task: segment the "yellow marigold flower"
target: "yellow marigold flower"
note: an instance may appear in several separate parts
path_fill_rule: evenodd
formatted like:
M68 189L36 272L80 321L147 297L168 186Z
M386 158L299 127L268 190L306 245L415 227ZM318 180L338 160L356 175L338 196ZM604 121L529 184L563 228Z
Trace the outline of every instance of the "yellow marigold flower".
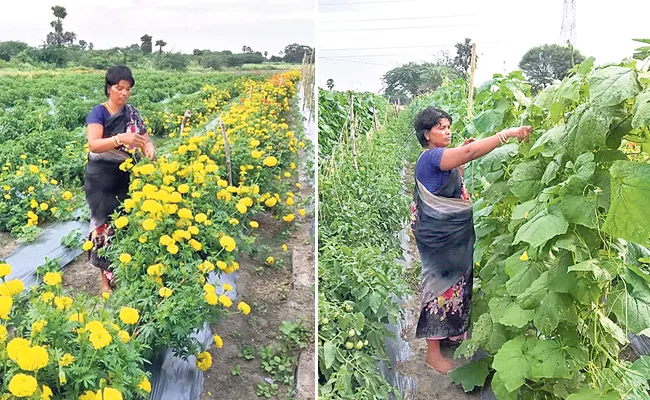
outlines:
M257 150L252 150L251 153L252 158L257 159L258 159L264 154L261 151Z
M259 227L259 223L256 221L250 221L249 224L252 228L257 228Z
M521 255L520 260L523 261L527 261L529 258L527 251L526 251Z
M68 321L72 322L76 322L83 323L85 320L85 315L79 312L77 312L72 314L71 314L68 320Z
M42 387L41 396L41 400L50 400L50 399L53 394L52 390L47 385L43 385Z
M267 256L265 263L266 261L266 264L270 265L274 264L274 257L270 256L268 258Z
M288 246L286 244L282 244L282 251L284 252L288 251Z
M204 293L205 292L209 292L214 293L216 288L215 287L214 285L207 283L203 286Z
M129 342L131 338L128 332L127 332L123 330L119 330L117 335L121 342L125 344Z
M93 320L93 321L88 322L85 327L85 329L92 332L93 331L105 329L104 324L101 322L97 320Z
M48 304L53 300L55 296L54 293L47 291L48 292L44 292L40 297L40 300L45 303Z
M196 251L200 251L202 248L202 244L194 239L190 239L188 243L189 243L192 248Z
M59 362L62 367L66 367L70 365L74 362L75 358L72 354L68 353L66 353L62 355Z
M231 225L235 225L239 224L239 220L235 218L232 218L228 221Z
M226 292L231 291L233 289L231 285L226 283L227 284L223 284L223 290Z
M228 252L232 252L235 248L236 247L236 243L234 239L231 237L226 235L222 237L221 237L219 242L222 247Z
M294 214L289 214L287 215L282 217L282 219L286 222L292 222L295 218Z
M276 205L277 203L277 199L273 197L270 197L265 201L265 205L268 207L272 207Z
M290 172L286 172L282 175L284 175L284 177L289 178L291 177L291 173Z
M29 168L30 172L34 173L35 174L39 173L39 171L40 171L38 167L34 165L30 165Z
M99 390L96 394L96 400L123 400L123 398L121 392L113 388L112 388L107 387L102 390Z
M138 239L139 242L143 244L147 242L148 239L146 235L142 234L144 235L141 235Z
M205 222L208 218L207 215L203 213L200 213L196 215L195 218L194 218L197 223L201 223Z
M177 245L173 243L167 246L167 250L170 254L174 255L178 253L179 249Z
M220 335L216 334L213 336L213 340L216 348L222 348L223 346L223 340Z
M0 296L5 295L3 296L8 296L12 297L24 290L24 286L23 282L19 279L13 279L0 284Z
M190 226L188 229L189 233L193 235L198 235L200 231L198 227L194 226Z
M0 278L3 278L7 276L11 273L12 270L9 264L5 263L0 263Z
M126 253L122 253L119 257L120 262L124 263L122 264L126 264L128 263L132 260L132 256L130 254Z
M5 343L8 338L8 332L5 326L4 325L0 325L0 344Z
M162 287L159 291L159 295L160 297L167 298L171 296L172 295L172 291L171 289L166 287Z
M168 246L174 242L174 241L171 237L167 235L163 235L159 240L160 244L164 246Z
M227 268L227 264L225 262L221 261L217 261L216 266L221 270L226 270Z
M295 183L296 187L300 189L302 187L301 183L296 183L296 185Z
M110 298L110 293L108 292L103 292L101 295L102 299L106 301Z
M218 299L221 304L228 308L229 307L232 305L232 300L227 296L223 294L221 295L220 295Z
M139 318L139 314L137 310L133 308L127 307L122 307L119 314L119 317L122 322L128 325L136 324L138 322Z
M73 195L70 191L66 191L62 194L62 198L67 201L71 200L73 196Z
M23 398L24 397L30 397L36 390L38 386L38 382L34 377L20 373L18 373L12 377L9 383L8 389L14 396Z
M5 319L5 320L9 318L9 314L11 310L13 303L12 297L4 295L0 295L0 319Z
M72 298L65 296L58 297L57 295L54 300L55 305L58 310L64 310L69 308L73 303L73 302Z
M301 216L304 216L306 213L305 209L302 208L298 210L298 214Z
M61 278L61 274L56 272L49 272L44 275L43 280L44 283L49 286L55 286L61 283L62 279Z
M115 220L115 226L119 229L123 228L128 225L129 221L127 217L123 216L121 216Z
M46 203L41 203L40 206L39 206L42 211L46 211L49 207L50 206Z
M196 362L197 368L202 371L205 371L211 367L212 363L212 358L209 352L205 351L200 353L195 357L197 357Z
M190 190L190 189L189 185L185 184L180 184L177 189L179 193L184 194L189 192Z
M147 377L145 376L143 376L143 377L139 384L138 385L139 388L148 393L150 393L152 388L151 389L151 384Z
M294 204L294 200L293 197L289 197L286 199L286 203L288 206L292 206Z
M179 210L178 211L177 213L180 218L185 219L192 219L192 211L186 208L183 208Z
M43 329L48 323L48 321L44 320L37 320L32 323L31 328L32 332L32 336L43 330Z
M47 351L45 347L39 346L35 346L33 347L23 348L21 352L18 356L16 361L20 368L25 371L36 371L45 367L48 363L49 359Z
M162 274L161 268L161 264L154 264L156 265L152 265L147 268L147 274L150 276L161 276Z
M7 353L10 359L17 362L18 357L27 349L30 347L30 343L26 339L20 338L13 338L7 345Z
M96 393L91 391L87 391L82 395L80 396L79 400L96 400Z
M92 249L94 246L94 245L92 241L87 241L83 244L82 248L84 251L88 251Z
M272 167L276 166L278 162L277 158L273 156L268 156L270 157L266 157L263 161L263 164L268 167Z
M150 231L154 230L157 226L157 222L152 219L147 219L142 222L142 226L146 231Z
M239 201L236 205L237 210L242 214L246 213L248 209L248 207L242 203L240 202Z
M169 202L174 203L180 203L182 200L182 195L178 192L175 191L170 194L170 197Z
M296 167L295 163L291 162L290 165L290 169L296 169Z
M209 292L204 294L204 298L206 302L210 305L214 305L218 304L219 300L218 296L213 292Z
M238 305L238 310L242 311L245 315L248 315L249 314L251 310L250 306L246 303L242 301Z

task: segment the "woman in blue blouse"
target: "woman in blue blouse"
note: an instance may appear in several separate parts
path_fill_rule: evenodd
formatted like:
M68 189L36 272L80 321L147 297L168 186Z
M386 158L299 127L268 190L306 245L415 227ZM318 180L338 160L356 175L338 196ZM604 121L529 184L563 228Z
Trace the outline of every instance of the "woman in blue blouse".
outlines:
M486 138L478 140L468 139L459 148L447 148L451 141L451 116L443 110L431 107L420 111L415 119L414 126L418 139L424 150L416 163L415 172L416 185L412 209L413 229L422 263L422 286L423 294L420 315L416 331L416 338L427 338L427 365L444 375L455 367L451 360L444 357L440 351L440 342L444 339L456 341L465 338L468 326L473 275L473 247L475 238L471 202L463 181L462 172L465 163L479 158L505 143L512 137L521 141L528 138L532 128L528 126L508 129Z
M155 159L156 154L143 120L136 108L127 103L135 80L129 68L124 66L116 66L106 70L104 90L107 99L105 103L95 106L88 115L86 121L89 150L85 174L84 188L91 215L89 240L93 241L93 247L89 252L89 263L100 269L101 292L111 291L112 272L109 260L98 255L98 250L107 245L113 233L109 223L110 216L125 199L129 188L130 176L129 172L120 170L120 166L128 157L136 161L144 156Z

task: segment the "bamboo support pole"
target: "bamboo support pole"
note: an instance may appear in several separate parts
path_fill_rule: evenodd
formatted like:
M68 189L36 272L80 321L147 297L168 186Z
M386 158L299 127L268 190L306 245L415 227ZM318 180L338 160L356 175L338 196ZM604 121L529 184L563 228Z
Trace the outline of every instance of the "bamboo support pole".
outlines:
M357 156L355 144L355 134L354 129L355 131L354 120L354 102L353 104L354 98L353 94L350 90L349 94L350 108L349 114L350 124L350 136L354 168L358 171Z
M230 155L230 150L225 125L223 121L219 118L219 123L221 128L223 141L224 141L224 149L226 160L226 164L228 176L228 183L231 187L233 183L232 180L232 167Z

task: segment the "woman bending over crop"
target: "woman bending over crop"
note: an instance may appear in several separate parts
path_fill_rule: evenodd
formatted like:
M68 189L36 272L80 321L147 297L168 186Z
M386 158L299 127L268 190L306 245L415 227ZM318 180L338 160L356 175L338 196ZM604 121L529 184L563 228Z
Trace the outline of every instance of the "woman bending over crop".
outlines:
M479 158L515 136L520 141L528 138L531 131L531 126L507 129L492 136L479 140L467 139L461 147L446 149L451 140L450 125L453 119L445 111L431 107L420 111L414 120L414 128L418 139L424 149L416 164L414 200L412 206L412 227L422 262L422 287L423 293L420 315L416 331L416 338L426 338L428 346L426 364L444 375L455 367L452 361L444 357L440 351L440 342L444 339L455 341L465 338L468 328L473 276L473 249L475 237L471 201L464 185L462 170L465 163Z
M128 158L133 158L135 162L144 155L154 160L156 154L140 113L127 102L135 82L130 69L124 66L116 66L106 70L104 91L107 98L106 102L96 106L89 112L86 121L89 150L85 174L84 188L91 215L89 240L94 244L89 251L89 263L100 269L101 282L100 286L101 292L110 292L112 275L110 261L98 255L97 251L107 245L113 233L109 223L110 216L121 202L125 200L128 191L130 179L129 172L120 170L120 165Z

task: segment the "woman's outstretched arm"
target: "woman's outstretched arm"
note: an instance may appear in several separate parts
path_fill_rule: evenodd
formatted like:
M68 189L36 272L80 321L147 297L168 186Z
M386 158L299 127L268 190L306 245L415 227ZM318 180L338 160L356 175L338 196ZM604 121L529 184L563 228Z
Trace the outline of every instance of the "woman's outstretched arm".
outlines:
M532 129L529 125L516 128L511 128L489 137L477 140L462 147L447 149L442 154L440 165L440 169L444 171L459 167L468 162L479 158L495 149L501 144L500 134L506 139L514 137L518 138L520 142L528 137Z

